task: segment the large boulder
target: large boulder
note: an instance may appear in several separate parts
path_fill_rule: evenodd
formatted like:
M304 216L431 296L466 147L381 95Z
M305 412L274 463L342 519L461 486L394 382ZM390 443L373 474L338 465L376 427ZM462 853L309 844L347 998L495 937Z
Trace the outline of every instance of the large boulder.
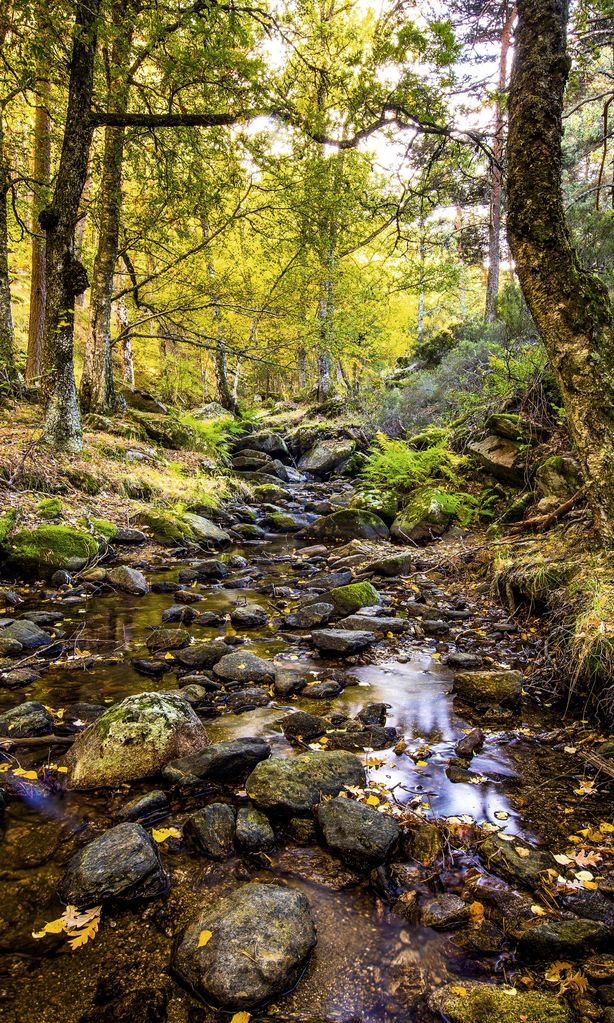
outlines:
M173 417L168 415L132 410L131 416L143 429L148 437L156 443L165 448L176 450L186 449L195 450L199 449L200 440L197 431L191 427L183 424Z
M299 462L299 468L314 475L323 477L328 475L345 464L353 453L356 447L355 441L346 438L336 439L321 440L313 446L309 452L302 457Z
M181 546L195 537L190 525L182 517L165 510L157 509L147 509L138 514L135 521L140 525L147 528L156 542L166 546Z
M174 967L184 981L207 1001L227 1010L250 1010L291 989L297 981L317 939L315 926L307 898L301 893L273 884L250 883L200 911L187 927L174 955Z
M469 704L498 704L502 706L516 706L520 701L522 693L523 675L519 670L483 670L459 672L455 675L453 686L453 692Z
M188 702L179 695L148 692L129 697L109 709L77 737L65 760L69 769L67 785L73 789L87 789L114 785L155 775L171 760L197 753L208 745L208 738L202 724Z
M424 488L416 493L396 517L391 527L391 535L395 540L403 542L423 543L443 534L448 527L452 518L445 497L442 492L435 488Z
M174 659L183 667L191 670L204 669L210 669L232 649L224 642L223 638L219 637L211 640L197 641L188 646L174 652Z
M570 1023L574 1017L568 1005L553 992L523 991L513 988L496 987L490 984L459 980L433 992L429 1000L432 1009L451 1023L518 1023L524 1021L535 1023Z
M164 893L168 888L168 878L162 867L157 849L151 838L141 825L134 823L121 823L102 834L76 853L69 862L58 889L59 896L64 902L82 908L95 905L109 899L124 901L153 897Z
M231 538L229 534L207 518L201 515L189 512L184 512L183 519L191 527L194 537L198 542L215 546L227 545L231 542Z
M235 445L238 450L249 449L255 451L261 452L274 457L288 457L289 453L285 440L281 434L270 430L263 430L245 437L236 442Z
M369 867L381 864L386 860L400 833L399 825L391 816L379 812L373 807L345 798L336 798L320 804L317 811L317 818L324 835L327 845L338 853L350 864Z
M295 816L308 815L314 805L318 804L324 796L337 796L342 789L353 786L365 786L365 771L361 762L354 754L342 751L311 751L293 759L271 758L258 764L246 781L246 790L253 803L262 810L270 810Z
M9 568L17 574L39 577L49 577L58 570L73 572L82 569L98 550L98 542L90 535L67 525L44 525L31 530L21 530L12 536L6 550L6 554Z
M34 650L48 645L52 643L52 638L50 634L39 627L39 625L26 619L21 619L12 622L4 627L0 628L0 639L19 644L14 652L19 653L22 649L29 650Z
M351 540L355 538L370 539L387 539L389 534L388 526L375 514L362 509L348 508L342 509L320 518L300 531L299 538L311 542L327 541L331 542Z
M524 480L524 466L523 447L520 443L493 433L489 433L485 437L472 440L467 447L467 453L473 455L482 466L493 476L498 479L520 485Z

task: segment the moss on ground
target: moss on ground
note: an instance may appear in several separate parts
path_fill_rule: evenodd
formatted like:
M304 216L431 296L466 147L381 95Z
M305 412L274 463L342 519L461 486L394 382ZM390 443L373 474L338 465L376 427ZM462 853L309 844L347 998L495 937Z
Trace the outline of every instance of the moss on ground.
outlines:
M194 538L194 533L190 525L180 516L169 511L158 509L151 509L140 512L136 520L137 525L146 527L157 542L164 545L181 544Z

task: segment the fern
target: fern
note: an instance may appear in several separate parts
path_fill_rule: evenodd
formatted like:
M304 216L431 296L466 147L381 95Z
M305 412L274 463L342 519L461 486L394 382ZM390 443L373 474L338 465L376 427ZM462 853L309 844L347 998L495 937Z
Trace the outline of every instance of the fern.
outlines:
M418 487L432 482L445 481L455 486L460 484L458 471L467 460L448 449L442 439L423 450L415 450L402 441L392 440L379 433L376 441L377 447L371 453L361 475L381 491L402 499Z

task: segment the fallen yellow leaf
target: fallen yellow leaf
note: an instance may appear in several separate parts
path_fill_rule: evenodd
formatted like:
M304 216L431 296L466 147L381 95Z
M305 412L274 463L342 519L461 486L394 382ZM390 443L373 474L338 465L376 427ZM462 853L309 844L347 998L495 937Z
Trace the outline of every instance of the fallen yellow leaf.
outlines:
M199 948L204 947L209 941L213 935L211 931L207 930L202 930L199 935L197 946Z

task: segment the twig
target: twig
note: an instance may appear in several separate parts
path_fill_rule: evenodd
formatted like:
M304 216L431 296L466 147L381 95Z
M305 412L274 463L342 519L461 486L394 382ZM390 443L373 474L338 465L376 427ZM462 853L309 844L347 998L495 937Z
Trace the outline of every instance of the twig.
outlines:
M584 485L568 500L549 513L531 517L510 528L510 533L517 533L529 528L545 529L551 522L564 515L571 510L587 489Z

